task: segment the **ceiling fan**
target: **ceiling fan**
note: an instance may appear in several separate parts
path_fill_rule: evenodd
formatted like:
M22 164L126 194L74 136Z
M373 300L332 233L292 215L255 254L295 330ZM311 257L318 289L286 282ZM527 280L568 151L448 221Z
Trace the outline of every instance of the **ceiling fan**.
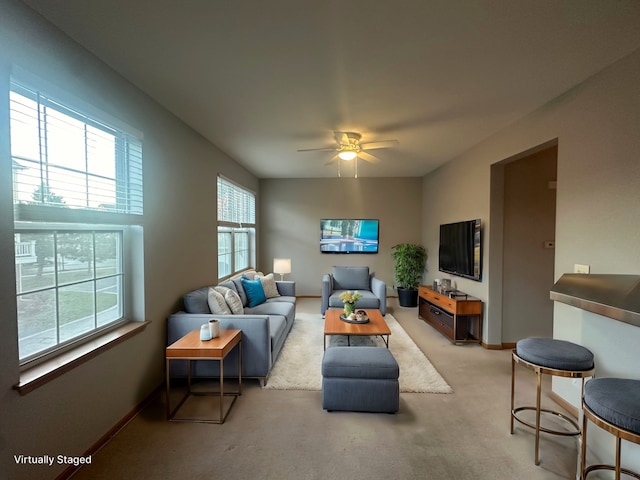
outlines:
M375 156L367 152L369 150L389 148L395 147L400 143L396 140L388 140L382 141L361 143L362 134L354 132L343 132L335 131L336 146L325 148L299 149L298 152L320 151L332 151L337 152L335 157L328 162L327 165L339 160L350 161L355 159L356 176L357 178L357 160L361 159L371 163L376 163L380 160ZM340 175L339 165L340 161L338 164L338 175Z

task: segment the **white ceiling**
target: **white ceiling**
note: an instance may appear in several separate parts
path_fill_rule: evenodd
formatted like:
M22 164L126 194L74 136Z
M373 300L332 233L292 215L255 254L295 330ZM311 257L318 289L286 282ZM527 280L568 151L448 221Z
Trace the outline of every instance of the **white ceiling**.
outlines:
M26 3L260 178L335 177L336 165L324 165L333 155L329 152L298 153L298 149L333 146L333 130L361 132L363 142L398 139L398 148L374 151L381 160L376 166L359 161L359 176L421 176L448 161L612 63L640 47L640 0L268 0L23 0Z

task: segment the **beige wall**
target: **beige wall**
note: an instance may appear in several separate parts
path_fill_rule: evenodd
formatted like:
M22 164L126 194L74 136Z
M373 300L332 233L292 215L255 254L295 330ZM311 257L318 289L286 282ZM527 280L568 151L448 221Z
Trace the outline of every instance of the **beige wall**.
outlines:
M12 454L36 455L49 454L81 455L157 387L162 384L164 364L163 352L166 340L166 316L175 309L182 294L190 289L211 283L217 276L216 175L220 172L254 190L258 189L257 179L86 52L32 13L19 2L0 0L0 174L0 300L3 310L0 332L0 467L3 478L51 479L65 467L17 466ZM14 63L144 132L144 288L140 311L152 322L144 332L25 396L20 396L12 387L19 378L15 300L15 271L13 257L13 232L8 131L8 78Z
M425 177L423 185L423 237L427 246L434 249L436 225L451 217L480 217L485 219L485 239L493 241L491 210L489 203L491 184L489 178L491 165L558 138L558 171L556 225L555 278L572 271L575 263L590 264L592 273L640 273L640 164L638 157L640 146L640 51L637 51L472 149L456 160ZM574 341L590 348L596 355L596 376L614 375L640 379L639 362L640 329L557 303L554 307L554 337ZM486 256L496 253L488 240L484 250L485 272L483 283L461 282L460 288L486 300L493 298L491 290L503 288L491 278L500 278L501 272L492 272L493 261ZM485 306L484 340L494 345L502 342L502 317L495 312L500 309L489 301ZM579 388L570 381L554 381L554 391L576 406L579 402ZM637 469L640 465L640 449L633 447L627 461ZM612 442L605 439L597 446L601 454L611 454Z
M421 193L421 178L326 178L322 179L264 179L260 181L260 197L259 208L260 234L259 269L265 272L272 272L273 257L292 258L292 273L285 279L296 280L297 295L320 296L322 275L331 271L332 265L366 265L387 283L389 296L397 294L391 288L394 282L391 247L398 243L419 243L421 239L420 224L422 216ZM371 218L380 220L380 242L378 254L321 254L319 246L319 223L321 218Z

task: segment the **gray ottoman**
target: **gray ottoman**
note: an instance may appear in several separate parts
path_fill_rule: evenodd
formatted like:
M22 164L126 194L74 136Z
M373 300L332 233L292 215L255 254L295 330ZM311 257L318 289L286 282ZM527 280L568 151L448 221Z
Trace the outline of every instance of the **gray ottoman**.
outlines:
M399 410L399 367L394 357L386 347L331 347L325 351L322 363L322 407L328 411L338 410L343 411L375 412L394 413Z

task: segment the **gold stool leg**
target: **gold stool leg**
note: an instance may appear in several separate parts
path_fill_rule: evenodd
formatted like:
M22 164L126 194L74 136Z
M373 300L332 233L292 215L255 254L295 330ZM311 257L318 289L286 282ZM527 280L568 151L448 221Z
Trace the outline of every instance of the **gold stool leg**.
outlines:
M537 372L537 386L536 409L536 417L535 440L535 465L539 465L539 450L540 428L541 396L541 373L539 369Z
M514 402L515 380L515 360L512 354L512 360L511 364L512 368L511 377L511 405L510 428L510 433L513 434L514 432L514 417L515 413L514 410L515 406Z
M621 437L618 435L616 435L616 459L615 474L615 478L616 480L620 480L621 470Z
M587 416L583 414L582 428L581 449L580 474L580 480L585 480L586 453L587 428L588 421ZM583 408L584 410L584 403Z

